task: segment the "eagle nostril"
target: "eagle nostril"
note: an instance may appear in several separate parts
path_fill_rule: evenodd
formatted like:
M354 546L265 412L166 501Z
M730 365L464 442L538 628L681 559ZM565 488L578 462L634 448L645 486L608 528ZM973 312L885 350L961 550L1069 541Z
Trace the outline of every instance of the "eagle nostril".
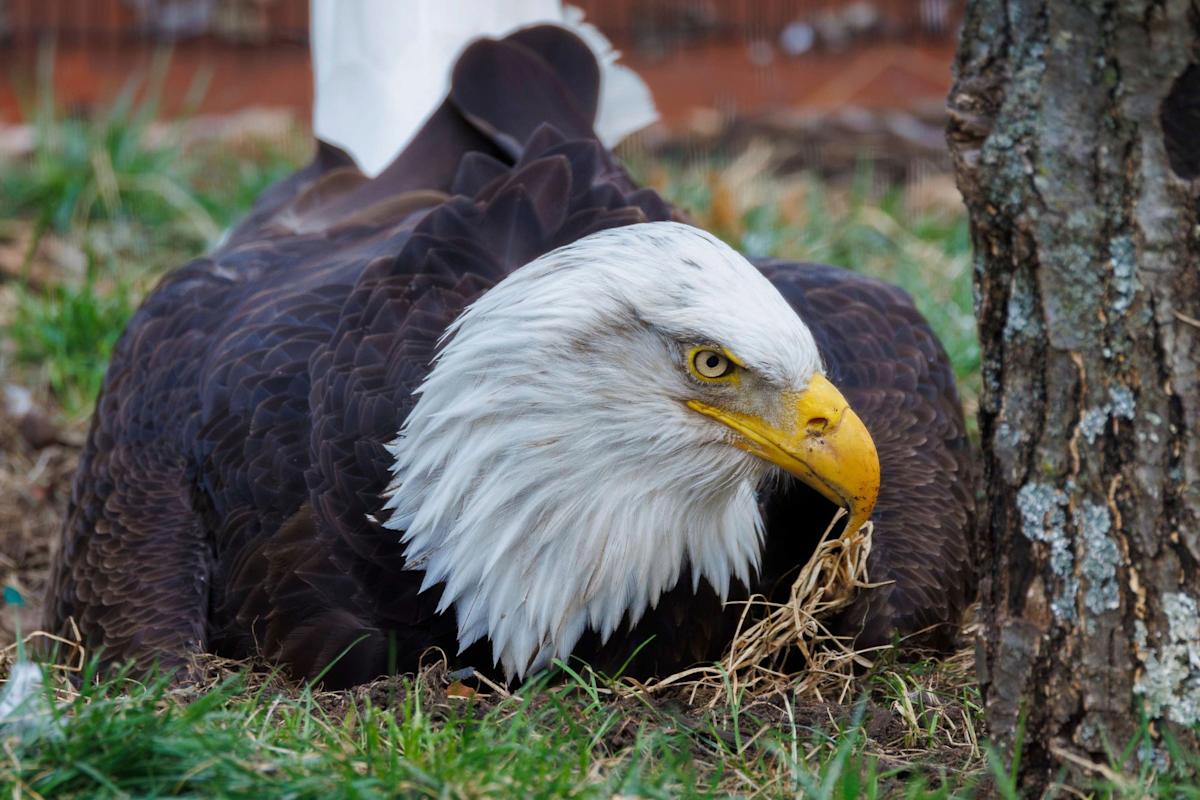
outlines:
M824 417L812 417L806 424L807 431L812 434L818 434L825 431L829 424L829 420Z

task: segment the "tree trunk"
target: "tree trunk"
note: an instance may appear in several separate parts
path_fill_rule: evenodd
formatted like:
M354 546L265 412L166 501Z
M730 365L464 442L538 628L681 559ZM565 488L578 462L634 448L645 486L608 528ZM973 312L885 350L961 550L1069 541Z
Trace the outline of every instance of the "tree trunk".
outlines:
M1023 727L1020 783L1025 791L1045 789L1062 765L1077 776L1084 759L1106 764L1152 722L1129 759L1161 765L1170 756L1161 739L1168 734L1195 750L1200 709L1200 196L1200 5L1194 0L970 0L957 58L949 137L959 184L971 216L979 324L984 356L980 421L988 491L982 526L984 635L978 660L990 734L999 751L1010 759Z

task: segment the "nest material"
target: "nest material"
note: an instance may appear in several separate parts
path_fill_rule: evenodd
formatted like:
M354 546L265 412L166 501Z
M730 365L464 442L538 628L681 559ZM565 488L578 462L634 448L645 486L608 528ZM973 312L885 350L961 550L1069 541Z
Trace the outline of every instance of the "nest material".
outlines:
M845 703L852 689L856 670L872 667L871 650L855 650L847 637L835 636L826 625L834 614L852 603L859 590L879 585L868 582L867 565L874 525L868 522L859 529L831 539L831 533L845 513L843 509L830 522L812 556L792 583L789 601L779 605L758 594L747 600L735 636L721 662L711 666L697 667L645 684L629 680L625 682L634 692L654 693L669 687L688 687L693 705L700 696L708 696L704 704L711 707L726 697L736 697L742 690L756 695L782 691L821 702ZM784 663L799 655L803 668L791 674L784 671Z

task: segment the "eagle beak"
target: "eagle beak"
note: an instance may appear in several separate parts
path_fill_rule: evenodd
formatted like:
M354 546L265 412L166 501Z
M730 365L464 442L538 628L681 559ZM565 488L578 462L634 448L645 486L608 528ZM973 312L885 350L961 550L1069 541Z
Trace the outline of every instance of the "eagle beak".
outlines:
M781 468L848 511L847 532L854 532L869 519L877 500L880 481L880 468L875 445L862 420L850 408L842 394L822 375L814 375L806 391L785 395L783 424L776 425L756 415L714 407L696 400L688 401L689 407L726 425L739 434L737 446Z

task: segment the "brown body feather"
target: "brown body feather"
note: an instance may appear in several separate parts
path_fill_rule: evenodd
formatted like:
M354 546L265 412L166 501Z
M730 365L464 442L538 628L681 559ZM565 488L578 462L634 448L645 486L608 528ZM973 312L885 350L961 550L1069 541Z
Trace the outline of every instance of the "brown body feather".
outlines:
M436 614L439 587L420 593L421 572L408 571L397 535L376 523L389 475L384 445L399 431L445 327L472 301L513 270L543 253L601 229L676 216L655 192L639 188L593 137L597 68L583 44L557 28L540 28L470 47L456 69L451 94L407 150L378 178L368 181L338 149L322 144L313 163L269 190L222 248L167 275L135 315L114 353L78 473L48 598L48 627L62 629L70 617L106 659L178 664L199 648L233 656L259 654L313 677L341 656L324 681L348 686L392 669L410 669L430 646L457 652L454 614ZM948 642L971 588L969 544L974 502L963 420L947 357L905 293L841 269L768 261L760 266L813 330L830 373L877 441L883 473L870 575L891 585L865 593L840 623L870 644L932 626L935 645ZM682 579L632 631L621 630L604 646L589 632L574 653L604 669L618 668L648 639L628 668L643 677L718 658L732 635L738 607L724 608L705 582L693 593L686 568ZM791 481L763 496L768 525L762 573L734 593L785 596L792 575L807 558L833 510L827 502ZM492 660L486 641L461 654L459 661L487 668Z

